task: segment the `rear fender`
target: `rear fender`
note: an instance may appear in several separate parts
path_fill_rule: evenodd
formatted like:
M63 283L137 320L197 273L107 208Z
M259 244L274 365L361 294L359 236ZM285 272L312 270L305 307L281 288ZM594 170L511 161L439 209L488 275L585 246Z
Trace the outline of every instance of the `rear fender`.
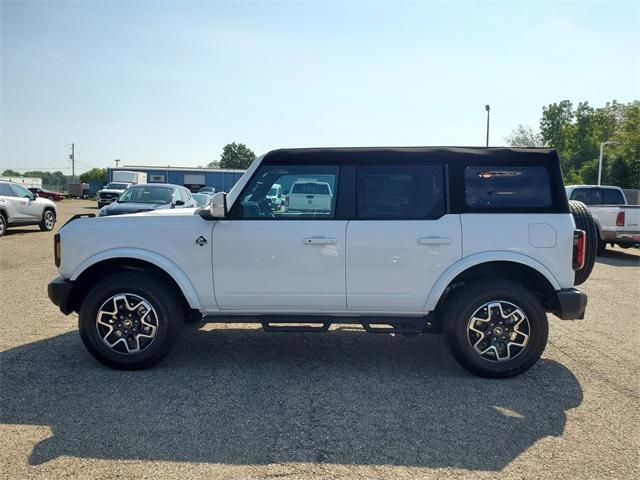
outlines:
M525 265L534 269L544 276L549 282L554 290L560 290L561 286L553 274L542 264L538 261L523 254L507 251L491 251L479 253L465 257L460 260L447 269L437 280L429 295L424 308L425 311L433 311L449 284L460 274L472 267L482 264L495 261L506 262L512 262Z

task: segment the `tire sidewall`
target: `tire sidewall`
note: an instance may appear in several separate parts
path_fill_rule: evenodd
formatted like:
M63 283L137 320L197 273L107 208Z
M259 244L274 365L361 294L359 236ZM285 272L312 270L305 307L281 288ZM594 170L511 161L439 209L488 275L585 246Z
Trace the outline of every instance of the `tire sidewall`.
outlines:
M44 211L42 219L41 228L46 231L52 231L55 226L56 218L55 214L52 210L48 209ZM47 225L47 217L51 215L52 223L50 229Z
M548 339L548 324L546 314L542 307L534 296L497 289L493 290L489 289L474 296L472 301L458 307L456 317L445 319L449 326L448 331L448 339L453 352L456 357L463 365L474 373L484 376L493 377L506 377L515 375L530 368L542 355ZM468 322L475 311L483 305L492 301L503 301L508 302L522 309L529 322L530 328L529 342L523 351L513 359L502 361L493 361L485 359L474 349L468 339Z
M118 282L117 275L109 278L114 282L102 281L88 293L81 307L79 315L79 328L82 339L92 355L102 362L112 367L128 369L144 368L155 363L164 357L173 344L179 332L179 324L183 318L177 318L171 303L167 298L167 292L151 283L141 287L132 282ZM158 331L152 343L140 353L132 354L124 354L114 351L103 342L97 330L96 319L99 308L111 297L121 293L126 293L136 295L146 300L155 309L158 319Z
M5 235L7 228L7 222L3 214L0 213L0 237Z

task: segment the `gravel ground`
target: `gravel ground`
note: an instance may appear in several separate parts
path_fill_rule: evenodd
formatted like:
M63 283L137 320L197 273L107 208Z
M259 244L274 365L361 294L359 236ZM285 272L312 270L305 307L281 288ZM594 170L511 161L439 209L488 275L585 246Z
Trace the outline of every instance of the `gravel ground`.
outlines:
M77 316L63 316L47 298L46 285L56 274L52 256L53 234L28 227L11 230L0 240L1 324L0 475L4 478L208 478L453 478L550 479L638 478L640 471L639 331L640 251L615 249L599 260L590 279L583 287L590 297L586 320L572 323L551 318L549 344L543 358L531 371L515 379L492 381L470 376L455 363L436 334L409 338L365 334L354 328L337 328L326 334L266 334L252 326L208 324L188 327L170 357L152 370L137 372L112 371L96 363L83 348L76 328ZM59 203L60 223L76 212L92 212L93 202L66 201Z

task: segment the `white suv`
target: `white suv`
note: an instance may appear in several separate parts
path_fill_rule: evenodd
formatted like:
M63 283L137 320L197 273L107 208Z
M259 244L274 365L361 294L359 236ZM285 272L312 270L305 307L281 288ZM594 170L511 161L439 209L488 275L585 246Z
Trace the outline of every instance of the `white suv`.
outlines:
M0 182L0 237L6 233L7 228L12 227L30 225L39 225L41 230L46 231L51 231L54 227L56 220L56 205L50 200L39 197L24 187L15 183L7 182Z
M185 320L196 318L211 322L258 322L269 332L327 331L332 324L359 324L372 333L411 335L443 331L456 359L471 372L488 377L510 377L532 367L545 349L548 332L546 311L565 319L583 319L587 297L573 286L586 280L593 262L593 245L584 243L595 234L590 217L579 209L575 223L564 189L556 151L543 149L469 148L413 148L295 149L273 151L257 159L228 194L216 193L207 207L181 216L172 211L101 218L78 218L62 227L55 240L55 256L60 276L49 285L49 297L65 314L78 311L81 338L92 355L108 366L126 369L146 368L167 355ZM310 181L327 186L332 200L322 208L291 210L275 208L268 195L274 184L295 195L296 185Z

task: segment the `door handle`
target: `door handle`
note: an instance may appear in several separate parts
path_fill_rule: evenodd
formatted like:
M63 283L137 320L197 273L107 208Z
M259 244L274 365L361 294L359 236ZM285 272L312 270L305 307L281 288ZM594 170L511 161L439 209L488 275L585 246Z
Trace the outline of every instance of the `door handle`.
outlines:
M419 245L448 245L452 244L452 239L448 237L421 237L416 240Z
M303 243L309 245L322 245L337 244L337 239L335 238L319 237L307 237L303 239Z

